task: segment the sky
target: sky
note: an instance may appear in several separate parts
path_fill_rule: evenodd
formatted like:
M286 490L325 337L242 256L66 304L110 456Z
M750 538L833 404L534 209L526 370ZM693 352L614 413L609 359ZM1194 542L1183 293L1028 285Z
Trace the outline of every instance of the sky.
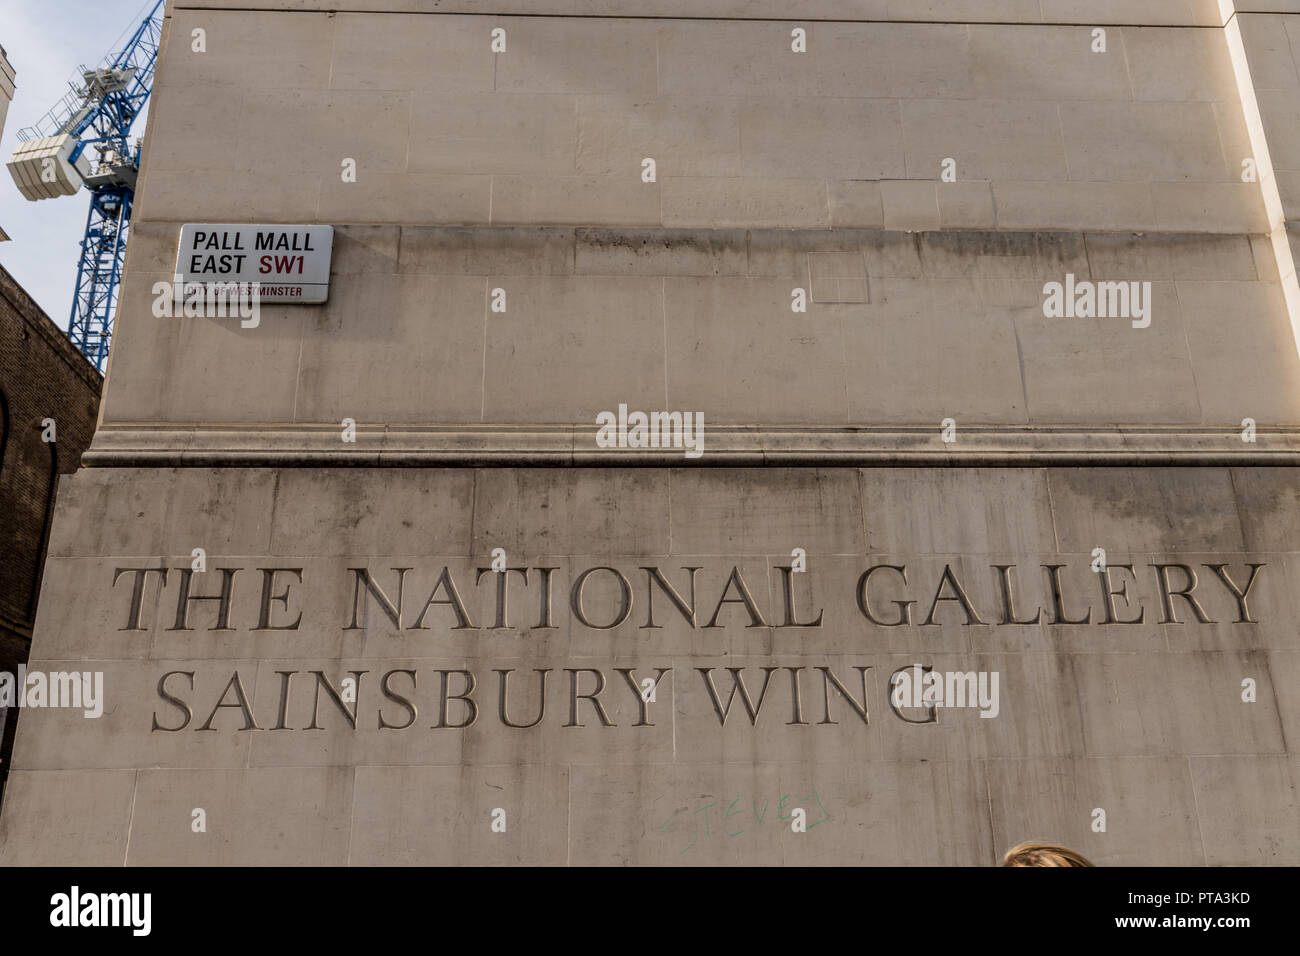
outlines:
M16 94L8 113L0 143L0 162L7 162L16 147L18 130L36 123L60 99L81 65L93 66L122 44L153 2L142 0L0 0L0 40L16 73ZM68 326L79 257L79 245L85 226L90 197L84 188L72 196L31 202L22 197L6 168L0 174L0 225L13 241L0 243L0 262L62 329ZM146 116L138 118L133 128L133 137L143 133Z

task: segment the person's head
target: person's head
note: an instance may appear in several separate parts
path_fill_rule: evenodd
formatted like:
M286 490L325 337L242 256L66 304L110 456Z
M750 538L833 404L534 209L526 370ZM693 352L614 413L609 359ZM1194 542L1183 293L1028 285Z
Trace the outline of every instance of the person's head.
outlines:
M1095 865L1077 852L1061 846L1029 842L1018 845L1007 851L1003 858L1002 867L1091 867Z

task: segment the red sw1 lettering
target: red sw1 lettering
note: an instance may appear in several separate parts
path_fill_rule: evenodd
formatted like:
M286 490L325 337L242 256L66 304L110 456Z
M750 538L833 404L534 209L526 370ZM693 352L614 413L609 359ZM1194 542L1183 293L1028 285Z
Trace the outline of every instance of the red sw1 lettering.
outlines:
M294 272L303 274L305 263L305 256L275 256L265 255L260 258L259 274L266 274L273 273L280 274Z

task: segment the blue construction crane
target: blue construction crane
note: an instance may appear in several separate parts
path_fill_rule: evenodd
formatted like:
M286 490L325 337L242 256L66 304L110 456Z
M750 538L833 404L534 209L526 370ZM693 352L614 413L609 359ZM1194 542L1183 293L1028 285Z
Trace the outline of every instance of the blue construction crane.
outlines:
M24 197L35 200L73 194L84 184L92 195L80 252L76 289L68 326L69 339L102 373L108 355L142 146L129 140L131 128L147 102L152 89L163 17L163 0L156 0L121 51L109 54L96 69L80 69L80 83L70 83L69 92L36 125L18 132L19 145L7 166ZM93 147L98 159L92 161L89 155Z

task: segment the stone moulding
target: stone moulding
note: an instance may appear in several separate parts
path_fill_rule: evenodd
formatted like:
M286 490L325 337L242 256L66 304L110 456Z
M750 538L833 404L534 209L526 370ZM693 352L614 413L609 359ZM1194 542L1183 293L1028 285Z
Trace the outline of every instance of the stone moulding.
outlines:
M1074 466L1243 465L1300 466L1300 426L1258 428L1254 444L1242 440L1240 427L1098 426L959 426L957 442L944 444L938 427L819 427L706 426L703 457L686 459L683 449L605 449L597 446L595 425L490 425L356 426L356 442L343 443L338 425L217 425L102 425L81 463L88 467L355 467L606 466L841 466L954 465L966 467Z

